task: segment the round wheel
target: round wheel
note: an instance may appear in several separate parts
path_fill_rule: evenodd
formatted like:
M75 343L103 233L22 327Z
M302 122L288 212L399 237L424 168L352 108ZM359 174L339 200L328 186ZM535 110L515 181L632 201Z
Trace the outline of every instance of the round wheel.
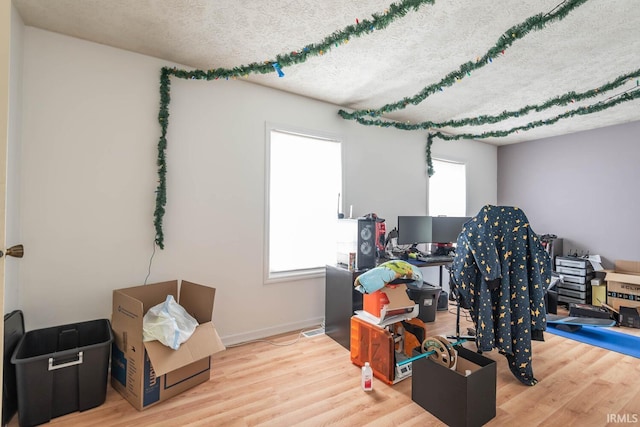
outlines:
M428 356L431 360L445 367L449 368L451 356L448 349L446 347L441 341L433 337L429 337L423 341L422 348L422 352L434 352Z
M448 341L445 337L439 336L435 336L434 338L441 342L448 351L450 357L449 360L449 366L447 366L451 368L455 366L457 355L455 350L451 344L449 340Z

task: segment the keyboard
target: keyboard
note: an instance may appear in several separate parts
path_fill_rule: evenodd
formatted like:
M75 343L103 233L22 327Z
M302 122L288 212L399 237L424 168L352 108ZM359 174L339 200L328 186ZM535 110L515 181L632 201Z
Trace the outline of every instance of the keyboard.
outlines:
M426 255L428 256L423 256L417 257L417 260L423 262L427 263L446 262L450 262L454 261L452 256L442 255Z

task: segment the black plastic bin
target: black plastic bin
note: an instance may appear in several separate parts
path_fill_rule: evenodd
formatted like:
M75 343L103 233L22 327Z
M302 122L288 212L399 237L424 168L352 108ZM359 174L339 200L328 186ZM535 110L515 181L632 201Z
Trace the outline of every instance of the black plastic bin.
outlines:
M13 353L24 333L24 321L22 311L18 310L14 310L4 316L4 352L3 375L2 412L2 425L7 425L17 411L18 404L17 401L17 391L15 366L11 362L11 358Z
M18 397L18 415L20 426L32 426L48 422L53 418L77 411L82 411L96 407L104 403L106 396L110 350L113 337L110 322L106 319L102 319L42 329L27 332L19 342L10 361L16 366L16 374Z

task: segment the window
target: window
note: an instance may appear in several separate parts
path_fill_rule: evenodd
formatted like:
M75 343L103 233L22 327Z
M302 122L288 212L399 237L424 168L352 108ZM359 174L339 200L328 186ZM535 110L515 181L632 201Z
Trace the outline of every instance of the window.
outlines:
M335 262L336 252L335 230L337 218L337 207L339 195L342 191L342 178L341 143L337 138L313 135L308 132L298 132L267 126L267 162L266 253L266 281L281 280L285 278L298 278L302 275L323 273L326 264Z
M466 164L443 160L433 159L433 164L435 172L429 179L429 199L428 203L430 216L466 216Z

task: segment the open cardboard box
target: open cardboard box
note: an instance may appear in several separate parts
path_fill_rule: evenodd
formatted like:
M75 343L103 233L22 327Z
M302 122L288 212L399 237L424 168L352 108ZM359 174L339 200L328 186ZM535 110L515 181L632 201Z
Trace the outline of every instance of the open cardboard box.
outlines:
M634 261L616 260L614 270L605 270L606 274L605 279L607 282L607 303L615 309L619 310L621 306L630 307L640 307L640 261Z
M111 383L114 389L124 396L136 409L141 410L174 396L196 385L209 380L210 376L210 355L225 349L212 322L212 314L216 289L182 280L178 287L178 280L172 281L114 290L111 323L114 336L112 355ZM150 308L165 301L168 295L172 295L179 304L198 321L199 325L191 337L175 351L157 341L143 342L143 316Z

